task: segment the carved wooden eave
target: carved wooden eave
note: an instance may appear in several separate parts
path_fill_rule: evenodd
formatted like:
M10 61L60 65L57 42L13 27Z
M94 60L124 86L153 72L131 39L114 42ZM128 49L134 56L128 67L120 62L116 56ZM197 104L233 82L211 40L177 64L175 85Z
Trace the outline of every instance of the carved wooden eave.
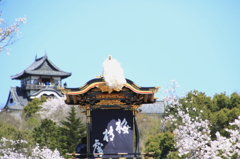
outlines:
M97 78L89 81L83 86L79 88L63 88L61 89L62 93L66 95L66 98L65 103L71 105L78 105L84 108L85 109L121 109L133 109L135 110L143 104L150 103L154 103L157 99L153 96L159 91L157 90L161 87L140 87L130 80L126 79L127 83L125 83L122 89L123 90L110 89L105 83L103 78Z

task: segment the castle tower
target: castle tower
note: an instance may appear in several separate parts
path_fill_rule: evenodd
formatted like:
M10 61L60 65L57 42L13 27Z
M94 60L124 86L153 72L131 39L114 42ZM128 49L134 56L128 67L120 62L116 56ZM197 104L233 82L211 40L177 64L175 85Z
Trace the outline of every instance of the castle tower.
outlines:
M62 79L66 78L72 75L71 74L71 73L63 71L60 69L49 60L47 55L44 56L40 58L36 58L34 62L28 67L21 72L15 75L11 76L11 79L16 80L20 80L20 87L16 86L17 87L11 87L10 90L8 98L5 107L4 105L4 110L9 112L13 114L20 115L23 108L32 99L36 98L40 98L41 96L45 96L49 98L55 98L62 99L64 96L61 92L59 88L62 86Z

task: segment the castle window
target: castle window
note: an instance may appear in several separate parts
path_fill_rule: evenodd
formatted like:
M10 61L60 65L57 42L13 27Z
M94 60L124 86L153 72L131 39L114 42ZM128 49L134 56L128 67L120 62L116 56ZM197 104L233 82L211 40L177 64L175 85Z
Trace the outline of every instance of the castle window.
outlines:
M42 82L46 85L50 85L50 78L42 78Z
M13 103L13 98L10 98L9 102L10 100L10 103Z

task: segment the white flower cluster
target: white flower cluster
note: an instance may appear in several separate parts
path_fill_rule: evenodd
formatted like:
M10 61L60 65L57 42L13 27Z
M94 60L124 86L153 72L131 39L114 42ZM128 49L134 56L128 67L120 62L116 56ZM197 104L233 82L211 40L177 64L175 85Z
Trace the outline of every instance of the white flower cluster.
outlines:
M172 107L179 106L181 106L181 103L180 105L176 90L177 87L179 87L181 86L176 84L178 84L176 80L171 80L171 82L167 89L163 92L167 95L163 97L163 101L168 104Z
M236 125L238 128L234 130L225 129L230 133L230 138L222 137L218 131L216 134L217 139L212 141L210 137L210 133L209 124L208 120L202 120L200 116L193 119L188 113L191 111L196 111L196 108L191 108L193 109L186 108L186 112L182 110L181 105L178 101L175 89L175 84L174 86L175 81L173 81L172 88L165 92L170 93L163 100L168 103L170 107L174 107L177 109L177 113L174 115L170 115L165 118L162 123L164 125L168 122L177 126L174 132L176 145L175 146L178 150L178 154L181 158L183 155L187 156L186 158L214 159L229 158L235 154L240 155L240 116L238 117L239 119L235 119L234 123L229 123L232 125ZM177 119L181 119L183 124L178 126L174 123ZM200 113L204 112L201 109Z
M6 46L13 44L15 41L21 37L21 32L19 32L19 28L21 24L26 23L26 17L22 18L17 18L13 24L9 26L6 26L5 20L2 18L0 18L0 52L2 52ZM1 17L1 13L0 15ZM9 54L8 52L7 54Z
M50 159L63 159L65 158L61 157L59 151L56 149L53 151L49 149L46 147L45 147L41 149L40 148L38 145L32 150L32 157L31 155L29 159L47 159L45 158Z
M31 156L27 156L27 148L23 147L18 149L16 149L16 146L19 144L23 144L21 145L27 144L27 142L23 140L19 140L15 141L13 140L9 140L3 137L0 141L0 159L65 159L59 155L61 154L56 150L53 151L47 148L46 147L41 149L38 145L31 151Z
M61 124L60 120L61 121L66 120L64 119L68 116L70 109L71 111L71 106L65 104L64 100L60 99L52 98L48 98L46 102L42 103L41 107L43 107L37 112L42 120L43 119L50 119L55 122L60 126ZM77 113L77 117L79 117L82 121L84 123L86 119L86 117L84 114L80 113L80 112L84 111L76 105L74 106Z
M38 112L40 115L42 119L48 118L52 118L52 115L58 112L59 113L60 111L65 113L66 115L68 111L69 113L70 108L69 105L66 105L63 100L59 99L55 99L54 97L54 99L50 98L51 99L46 99L48 100L41 105L42 109Z

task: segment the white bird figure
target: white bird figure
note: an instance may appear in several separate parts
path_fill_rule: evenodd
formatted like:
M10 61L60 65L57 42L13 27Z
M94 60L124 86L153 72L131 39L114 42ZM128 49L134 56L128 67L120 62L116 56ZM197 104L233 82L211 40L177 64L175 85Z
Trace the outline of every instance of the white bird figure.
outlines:
M117 89L121 90L123 86L124 83L126 83L126 79L125 79L122 67L120 66L121 64L116 60L114 58L113 60L111 55L109 55L107 59L104 61L103 66L103 71L102 76L104 77L104 81L105 81L107 86L112 89Z

